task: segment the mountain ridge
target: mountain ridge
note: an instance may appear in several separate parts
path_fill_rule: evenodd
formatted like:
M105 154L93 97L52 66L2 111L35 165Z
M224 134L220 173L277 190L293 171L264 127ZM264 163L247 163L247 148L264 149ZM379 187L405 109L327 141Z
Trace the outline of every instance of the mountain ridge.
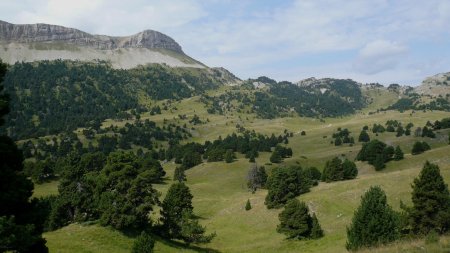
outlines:
M70 60L91 61L96 60L109 61L114 68L130 69L140 65L153 64L151 63L165 64L172 67L184 67L205 68L205 65L185 54L180 45L172 38L162 33L152 30L147 30L128 36L117 36L95 35L73 28L56 25L39 23L35 24L14 24L3 21L0 21L0 57L5 62L12 64L19 62L29 62L47 60Z

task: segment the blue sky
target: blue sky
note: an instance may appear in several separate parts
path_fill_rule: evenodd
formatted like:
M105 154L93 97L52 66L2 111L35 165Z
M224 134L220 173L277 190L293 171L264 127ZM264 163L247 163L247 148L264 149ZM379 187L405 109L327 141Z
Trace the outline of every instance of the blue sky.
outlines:
M79 0L18 0L0 2L0 18L11 23L32 23L41 22L74 27L94 34L129 35L145 29L154 29L167 34L179 42L187 54L210 66L223 66L243 79L264 75L280 80L296 81L310 77L350 78L361 82L398 83L406 85L417 85L427 76L450 71L450 1L442 0L289 0L278 1L258 0Z

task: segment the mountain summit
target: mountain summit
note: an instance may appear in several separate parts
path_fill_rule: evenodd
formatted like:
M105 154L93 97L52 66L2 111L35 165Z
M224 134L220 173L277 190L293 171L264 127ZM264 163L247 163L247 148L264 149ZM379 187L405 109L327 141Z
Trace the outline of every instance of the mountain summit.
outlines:
M110 61L115 68L132 68L138 65L144 65L150 63L163 63L175 67L205 67L204 65L186 55L179 44L175 40L168 36L159 32L151 30L145 30L136 34L128 36L117 36L95 35L90 34L77 29L48 24L12 24L4 21L0 21L0 57L5 61L9 63L14 63L18 61L31 62L29 61L64 59L85 61L98 60L103 60Z

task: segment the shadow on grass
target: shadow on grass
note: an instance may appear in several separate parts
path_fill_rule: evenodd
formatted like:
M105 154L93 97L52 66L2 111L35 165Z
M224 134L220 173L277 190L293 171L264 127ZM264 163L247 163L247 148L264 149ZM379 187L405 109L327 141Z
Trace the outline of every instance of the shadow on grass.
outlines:
M155 239L159 242L163 243L163 244L171 247L177 249L188 249L192 250L196 252L207 253L219 253L221 252L215 249L205 247L201 247L194 245L188 245L184 243L178 241L170 240L165 239L158 236L155 236Z

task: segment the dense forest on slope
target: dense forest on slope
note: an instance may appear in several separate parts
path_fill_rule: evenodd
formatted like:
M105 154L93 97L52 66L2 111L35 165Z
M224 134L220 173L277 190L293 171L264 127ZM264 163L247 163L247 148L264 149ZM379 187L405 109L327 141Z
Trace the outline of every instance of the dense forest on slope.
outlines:
M207 105L209 113L216 113L221 114L234 108L233 102L238 102L237 111L250 111L256 113L259 117L269 119L278 117L289 116L294 112L301 116L312 117L320 116L325 117L336 117L353 113L357 110L361 109L366 105L366 101L358 84L352 80L328 79L317 84L313 84L305 86L300 86L287 81L279 82L266 77L261 77L257 79L250 79L241 85L241 88L246 90L246 92L238 91L225 93L217 97L203 96L201 101Z
M139 96L143 96L154 100L186 98L203 92L229 81L220 70L210 69L171 68L160 65L151 65L130 70L113 69L105 62L92 63L92 64L68 61L45 61L36 63L17 63L11 67L5 78L4 84L6 93L10 95L12 112L8 117L6 128L13 139L21 139L54 134L64 131L70 131L80 127L86 127L95 125L107 118L115 117L121 112L132 109L143 111L149 109L139 103Z

